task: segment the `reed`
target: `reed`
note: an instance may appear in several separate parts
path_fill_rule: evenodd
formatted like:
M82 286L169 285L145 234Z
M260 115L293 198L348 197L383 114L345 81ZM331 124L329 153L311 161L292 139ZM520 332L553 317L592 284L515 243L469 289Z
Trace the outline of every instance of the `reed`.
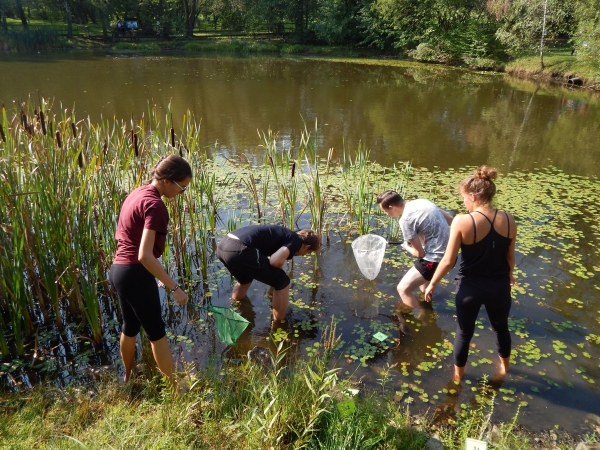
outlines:
M2 107L0 153L0 199L5 207L0 210L0 319L0 351L4 357L23 354L37 327L41 325L63 329L73 322L85 325L78 333L88 334L99 344L107 330L101 312L114 313L117 302L106 278L116 246L114 234L120 208L128 192L147 181L149 171L161 154L181 153L192 166L194 176L185 194L167 202L171 223L163 261L167 269L190 287L201 282L206 291L213 270L218 267L215 256L216 236L246 223L278 223L296 229L300 221L321 233L335 227L351 231L368 232L373 227L373 192L384 181L377 179L382 170L368 160L368 152L360 146L351 158L345 151L343 162L335 161L333 148L322 161L319 155L317 122L310 133L306 126L296 147L281 148L273 131L259 134L264 153L264 164L252 164L248 158L214 161L200 143L200 123L188 111L178 125L174 123L169 109L163 116L150 104L142 116L125 121L92 123L89 119L79 120L71 109L58 105L55 112L49 102L42 100L15 106L11 115ZM340 214L339 200L346 202Z
M296 160L293 157L291 148L279 150L277 147L277 135L270 130L266 133L260 134L265 152L266 165L270 168L272 179L274 183L279 205L279 213L281 217L282 225L292 229L296 228L299 194L298 179L296 176L297 161L302 161L304 148L301 146Z

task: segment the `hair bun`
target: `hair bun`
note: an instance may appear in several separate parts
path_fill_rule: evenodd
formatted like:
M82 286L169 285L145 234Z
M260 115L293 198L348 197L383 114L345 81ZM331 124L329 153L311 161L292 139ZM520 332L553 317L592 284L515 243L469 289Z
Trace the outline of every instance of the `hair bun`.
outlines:
M474 173L474 177L485 181L490 181L497 178L497 170L494 168L485 165L477 168Z

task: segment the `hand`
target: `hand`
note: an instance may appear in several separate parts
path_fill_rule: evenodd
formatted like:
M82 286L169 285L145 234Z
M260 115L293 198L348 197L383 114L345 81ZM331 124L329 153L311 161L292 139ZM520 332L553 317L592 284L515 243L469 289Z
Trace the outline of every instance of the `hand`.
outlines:
M509 282L510 286L514 286L516 281L515 282L515 278L513 274L511 272L509 275Z
M435 290L436 285L429 283L424 294L425 300L425 301L430 302L432 301L432 296Z
M175 300L179 305L183 305L187 304L188 300L188 296L182 288L179 288L172 292L172 294Z
M407 251L407 252L411 253L411 246L407 241L403 241L405 242L402 242L401 247Z

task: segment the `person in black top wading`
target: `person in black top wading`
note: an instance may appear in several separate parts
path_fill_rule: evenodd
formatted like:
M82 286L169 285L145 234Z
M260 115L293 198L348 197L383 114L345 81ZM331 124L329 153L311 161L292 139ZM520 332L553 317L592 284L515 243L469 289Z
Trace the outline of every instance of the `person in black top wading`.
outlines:
M511 351L511 338L508 326L508 319L511 306L511 287L514 283L515 245L517 230L514 218L512 214L492 208L492 200L497 188L493 181L497 175L496 169L481 165L473 174L462 181L460 191L469 214L457 215L451 226L449 241L446 252L425 293L426 301L431 301L433 293L439 281L452 268L460 248L462 256L457 279L456 303L457 317L457 328L454 346L454 381L460 381L463 376L468 356L469 344L474 333L476 320L481 306L485 306L495 337L496 346L500 357L500 368L496 375L503 377L509 370L509 359Z
M282 268L284 262L295 256L304 256L320 249L321 239L313 230L307 229L293 231L282 226L274 225L254 225L238 229L227 234L217 245L217 256L237 281L232 292L232 299L238 301L244 299L253 280L258 280L274 288L272 301L273 317L275 324L284 320L287 311L290 279Z

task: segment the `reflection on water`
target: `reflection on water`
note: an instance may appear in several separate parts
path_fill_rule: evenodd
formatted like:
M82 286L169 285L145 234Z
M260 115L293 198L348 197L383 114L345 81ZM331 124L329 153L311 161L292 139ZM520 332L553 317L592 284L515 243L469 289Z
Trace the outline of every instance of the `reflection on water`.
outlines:
M320 148L326 151L333 146L340 154L344 147L354 149L361 141L372 153L372 157L384 165L409 160L416 166L449 168L486 163L505 168L532 169L551 162L568 173L595 175L600 159L600 149L597 143L600 130L600 101L584 92L536 86L532 83L465 71L424 66L392 67L317 60L251 57L123 56L73 53L69 54L1 57L2 85L0 101L8 105L27 98L50 97L62 102L62 108L75 107L78 119L90 115L93 122L102 118L139 119L148 111L148 102L156 103L167 117L167 107L170 102L175 126L188 108L202 122L201 143L214 147L221 155L241 154L260 155L258 130L274 129L284 145L296 144L305 120L310 130L317 119L321 129Z

